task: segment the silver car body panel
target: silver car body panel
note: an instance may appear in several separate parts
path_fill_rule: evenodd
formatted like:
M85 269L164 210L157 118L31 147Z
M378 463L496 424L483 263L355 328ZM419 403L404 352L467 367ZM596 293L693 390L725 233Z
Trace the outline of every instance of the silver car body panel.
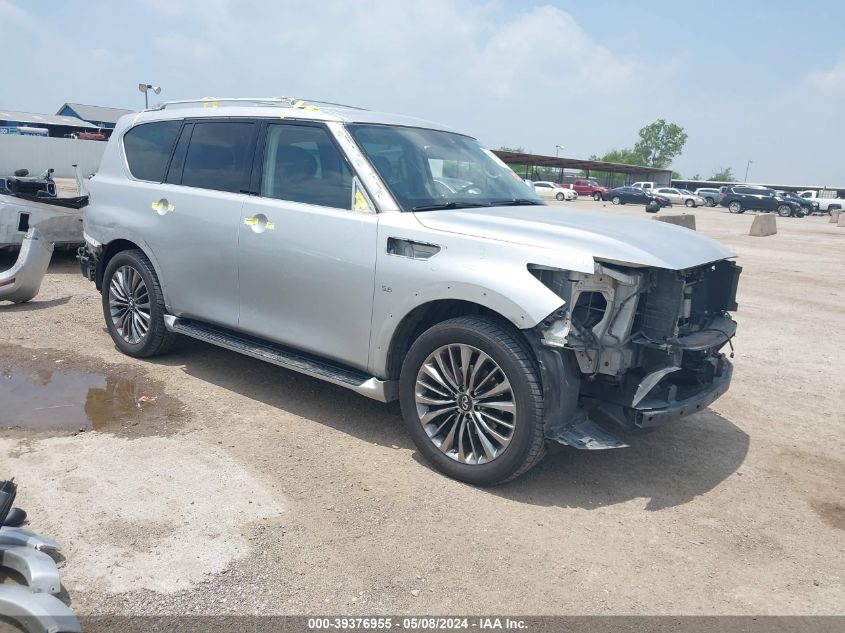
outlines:
M419 221L429 229L547 250L547 258L557 260L561 269L593 273L593 260L645 267L654 267L679 270L735 256L733 252L714 240L680 227L633 218L612 216L603 213L567 209L564 213L559 208L543 206L480 208L418 214Z
M503 316L521 330L533 328L562 306L564 301L529 272L529 266L593 274L599 262L680 270L730 257L734 254L708 237L668 224L546 206L491 207L403 214L382 180L344 126L348 123L374 123L453 131L438 124L407 117L336 107L225 106L217 107L189 107L147 111L121 118L108 144L99 172L90 182L91 202L85 213L85 233L104 246L117 239L131 241L144 251L156 269L170 314L234 328L340 362L381 379L388 378L388 354L399 324L415 309L431 302L451 299L479 304ZM324 122L345 154L375 209L343 210L138 180L129 173L122 147L122 135L133 126L160 120L207 118L211 116ZM427 260L389 254L388 239L417 241L440 249ZM276 229L258 234L243 221L262 213Z

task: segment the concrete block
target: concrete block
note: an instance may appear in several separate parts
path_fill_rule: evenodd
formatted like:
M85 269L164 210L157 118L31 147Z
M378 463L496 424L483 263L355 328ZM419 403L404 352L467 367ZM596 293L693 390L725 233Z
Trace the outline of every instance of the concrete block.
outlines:
M652 219L680 226L693 230L696 230L696 221L694 215L686 214L681 215L667 215L657 216Z
M769 213L764 214L758 214L754 219L752 223L749 235L754 236L767 236L777 234L776 219L775 214Z
M832 210L831 211L831 216L829 222L832 223L838 223L839 219L842 215L842 209L834 209Z
M837 226L840 227L845 227L845 213L841 213L838 215L838 219Z

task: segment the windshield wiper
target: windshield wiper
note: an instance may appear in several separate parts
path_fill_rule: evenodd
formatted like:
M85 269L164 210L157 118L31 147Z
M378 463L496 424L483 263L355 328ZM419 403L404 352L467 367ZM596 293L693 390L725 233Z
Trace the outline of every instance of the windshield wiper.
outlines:
M477 207L490 206L489 204L483 203L461 202L452 201L450 202L416 206L412 208L412 211L419 211L442 210L464 208L473 208Z
M544 205L541 201L523 198L512 198L514 199L498 200L494 200L490 202L490 206L508 206L531 205Z

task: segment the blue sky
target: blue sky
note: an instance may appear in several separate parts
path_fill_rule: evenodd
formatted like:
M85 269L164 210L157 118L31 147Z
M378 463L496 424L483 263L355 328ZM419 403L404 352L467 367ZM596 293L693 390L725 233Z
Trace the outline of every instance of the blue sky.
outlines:
M751 159L750 181L845 186L845 2L787 2L557 2L486 0L360 0L323 0L311 4L288 0L130 0L112 3L0 0L0 35L7 69L16 68L0 86L0 108L54 113L65 100L138 109L144 103L136 84L145 81L163 86L162 99L219 96L291 95L334 100L436 120L478 137L487 147L522 146L534 152L553 154L556 143L566 146L563 155L581 158L634 144L638 128L660 117L684 126L690 139L673 167L685 176L707 175L720 166L730 166L740 178Z

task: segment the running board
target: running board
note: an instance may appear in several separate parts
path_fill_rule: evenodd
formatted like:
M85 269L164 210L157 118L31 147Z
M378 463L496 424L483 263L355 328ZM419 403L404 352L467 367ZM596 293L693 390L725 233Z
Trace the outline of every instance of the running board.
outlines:
M248 335L201 322L165 315L164 322L169 331L187 336L291 370L341 386L373 399L383 402L393 401L398 397L396 381L384 381L362 372L327 361L313 355L298 351Z

